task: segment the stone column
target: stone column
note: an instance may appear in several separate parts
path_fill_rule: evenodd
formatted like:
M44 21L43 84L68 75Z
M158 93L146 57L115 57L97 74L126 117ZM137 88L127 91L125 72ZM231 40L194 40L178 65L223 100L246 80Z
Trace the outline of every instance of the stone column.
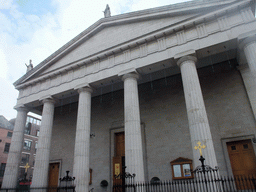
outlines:
M252 36L254 37L249 37L243 40L240 44L240 49L242 49L243 50L249 67L252 74L255 80L256 78L256 37Z
M124 104L125 126L125 157L126 171L132 174L134 173L136 174L135 181L145 181L144 170L143 156L142 139L141 131L140 114L139 104L138 89L137 80L140 76L136 73L129 73L122 76L124 83Z
M256 117L256 37L255 36L249 37L248 37L243 40L240 44L240 54L241 56L243 51L245 55L246 62L248 65L248 67L245 65L240 66L239 69L241 73L245 86L249 99L254 115L255 119Z
M87 87L79 88L78 90L79 94L78 111L77 117L76 134L75 145L74 156L74 160L73 175L75 178L76 192L88 192L89 190L89 162L90 140L90 133L91 111L91 94L93 91L88 85Z
M24 133L27 116L28 110L23 106L21 106L16 108L17 112L17 117L16 117L14 129L9 152L8 157L7 163L4 175L2 186L2 188L15 188L17 184L18 180L18 175L19 167L21 160L21 154L23 146L24 138Z
M40 134L38 140L38 146L35 160L35 164L33 174L33 176L31 188L36 187L48 187L48 182L49 162L50 150L51 142L52 130L54 114L54 108L55 100L51 97L47 97L49 98L42 99L43 105L43 110L41 124L40 130Z
M193 148L198 145L197 142L199 141L206 145L206 147L203 151L203 156L206 158L205 163L213 167L217 166L217 162L215 153L211 134L208 120L205 107L201 89L197 72L196 65L197 58L193 56L184 56L178 60L177 65L180 67L184 91L186 105L189 125L190 132L193 152L193 159L195 167L202 164L199 161L200 154L198 150L197 151Z

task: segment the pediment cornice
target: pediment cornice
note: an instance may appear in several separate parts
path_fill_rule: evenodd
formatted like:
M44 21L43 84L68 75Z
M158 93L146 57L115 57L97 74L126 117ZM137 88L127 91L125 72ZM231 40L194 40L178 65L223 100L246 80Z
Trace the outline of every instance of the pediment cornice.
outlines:
M217 1L213 3L200 3L194 4L190 2L185 3L174 6L167 6L130 13L101 19L69 42L38 65L14 83L16 89L20 89L60 74L65 73L70 70L73 70L84 65L90 64L116 55L135 48L140 47L153 41L160 40L171 34L181 32L186 29L202 24L206 21L212 20L222 16L239 8L247 6L252 1L250 0L239 1L235 0L222 1L224 2ZM159 18L179 14L185 11L188 13L193 13L199 9L199 5L201 9L206 9L211 7L212 11L208 13L202 12L194 17L179 23L161 29L149 34L146 34L142 36L124 43L95 54L74 62L65 67L33 79L28 80L33 76L46 68L65 55L92 36L94 34L108 26L117 25L132 22L135 20L145 20ZM183 7L180 5L185 5L186 3L187 7Z

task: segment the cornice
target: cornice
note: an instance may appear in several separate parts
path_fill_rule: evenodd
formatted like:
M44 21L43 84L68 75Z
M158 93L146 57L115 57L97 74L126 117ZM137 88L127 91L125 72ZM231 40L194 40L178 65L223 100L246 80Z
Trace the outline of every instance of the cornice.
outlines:
M152 15L143 15L142 13L143 11L125 14L124 15L101 19L61 48L28 73L24 76L14 83L16 89L20 89L52 77L61 74L68 72L66 71L74 70L79 67L93 63L93 62L102 60L115 55L124 51L133 48L138 47L146 43L148 43L157 39L163 38L167 36L166 34L173 34L177 31L181 31L186 26L194 27L196 24L200 24L209 18L214 18L218 16L224 15L228 10L233 10L239 7L247 5L251 0L244 0L244 1L236 3L227 7L213 11L207 14L196 17L181 23L176 24L173 26L169 26L167 27L146 35L142 37L139 37L123 44L112 47L106 50L87 57L81 60L74 62L58 71L54 71L48 74L46 74L36 79L29 81L25 83L20 82L27 80L40 71L64 55L68 53L72 50L78 45L80 45L83 40L90 37L94 33L98 30L101 30L102 28L116 24L124 19L129 18L129 15L135 15L142 14L143 20L144 19L154 16ZM167 10L166 12L159 13L163 15L170 14ZM231 1L228 1L228 3L235 2L235 0ZM176 10L177 13L181 10ZM156 7L154 11L158 10ZM116 21L117 18L121 20ZM150 10L144 10L146 12Z

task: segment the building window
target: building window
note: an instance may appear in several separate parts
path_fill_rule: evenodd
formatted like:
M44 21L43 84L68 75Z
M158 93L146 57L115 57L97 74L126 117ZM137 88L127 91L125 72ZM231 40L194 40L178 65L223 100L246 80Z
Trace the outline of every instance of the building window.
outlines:
M7 163L1 163L0 170L0 177L3 177L4 175L6 164Z
M25 132L24 133L29 135L31 131L31 124L32 126L31 122L28 122L25 127Z
M36 136L40 137L39 136L40 132L38 129L36 132Z
M27 150L31 150L31 146L32 142L30 141L25 140L24 142L24 146L23 149Z
M12 137L12 132L8 132L7 135L7 137Z
M30 155L28 154L22 154L21 164L23 165L27 165L25 164L29 163L29 159Z
M6 143L5 145L4 152L8 153L10 148L10 143Z
M35 143L35 153L37 151L38 143Z
M19 173L19 178L24 178L25 170L25 168L20 168Z
M179 158L174 160L171 162L172 174L172 178L175 179L184 179L193 178L193 175L192 170L193 172L192 165L192 160L185 158L179 157Z

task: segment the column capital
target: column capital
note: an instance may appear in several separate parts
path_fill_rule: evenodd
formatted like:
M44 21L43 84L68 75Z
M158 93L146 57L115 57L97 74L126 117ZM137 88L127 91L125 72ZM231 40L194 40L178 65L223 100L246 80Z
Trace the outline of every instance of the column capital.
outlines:
M139 79L140 75L139 74L135 68L129 68L131 69L127 69L123 71L119 72L118 76L124 81L126 78L132 78Z
M239 48L240 50L244 50L245 47L253 43L256 43L256 33L255 35L247 37L239 41Z
M48 95L46 96L42 97L38 100L44 104L47 103L51 103L56 104L54 103L58 102L58 99L51 97L53 96Z
M74 90L75 90L80 94L82 92L87 92L92 93L94 89L94 88L87 83L83 83L85 84L81 84L75 87Z
M22 105L18 105L14 106L14 109L18 111L23 111L27 113L29 112L29 110L25 105L21 104Z
M177 62L177 64L180 68L182 64L183 63L186 61L193 61L195 64L197 62L197 58L194 56L188 55L190 56L184 56L180 58Z
M137 81L139 78L139 74L137 73L126 73L128 74L124 74L122 77L122 79L123 81L128 78L135 78Z

